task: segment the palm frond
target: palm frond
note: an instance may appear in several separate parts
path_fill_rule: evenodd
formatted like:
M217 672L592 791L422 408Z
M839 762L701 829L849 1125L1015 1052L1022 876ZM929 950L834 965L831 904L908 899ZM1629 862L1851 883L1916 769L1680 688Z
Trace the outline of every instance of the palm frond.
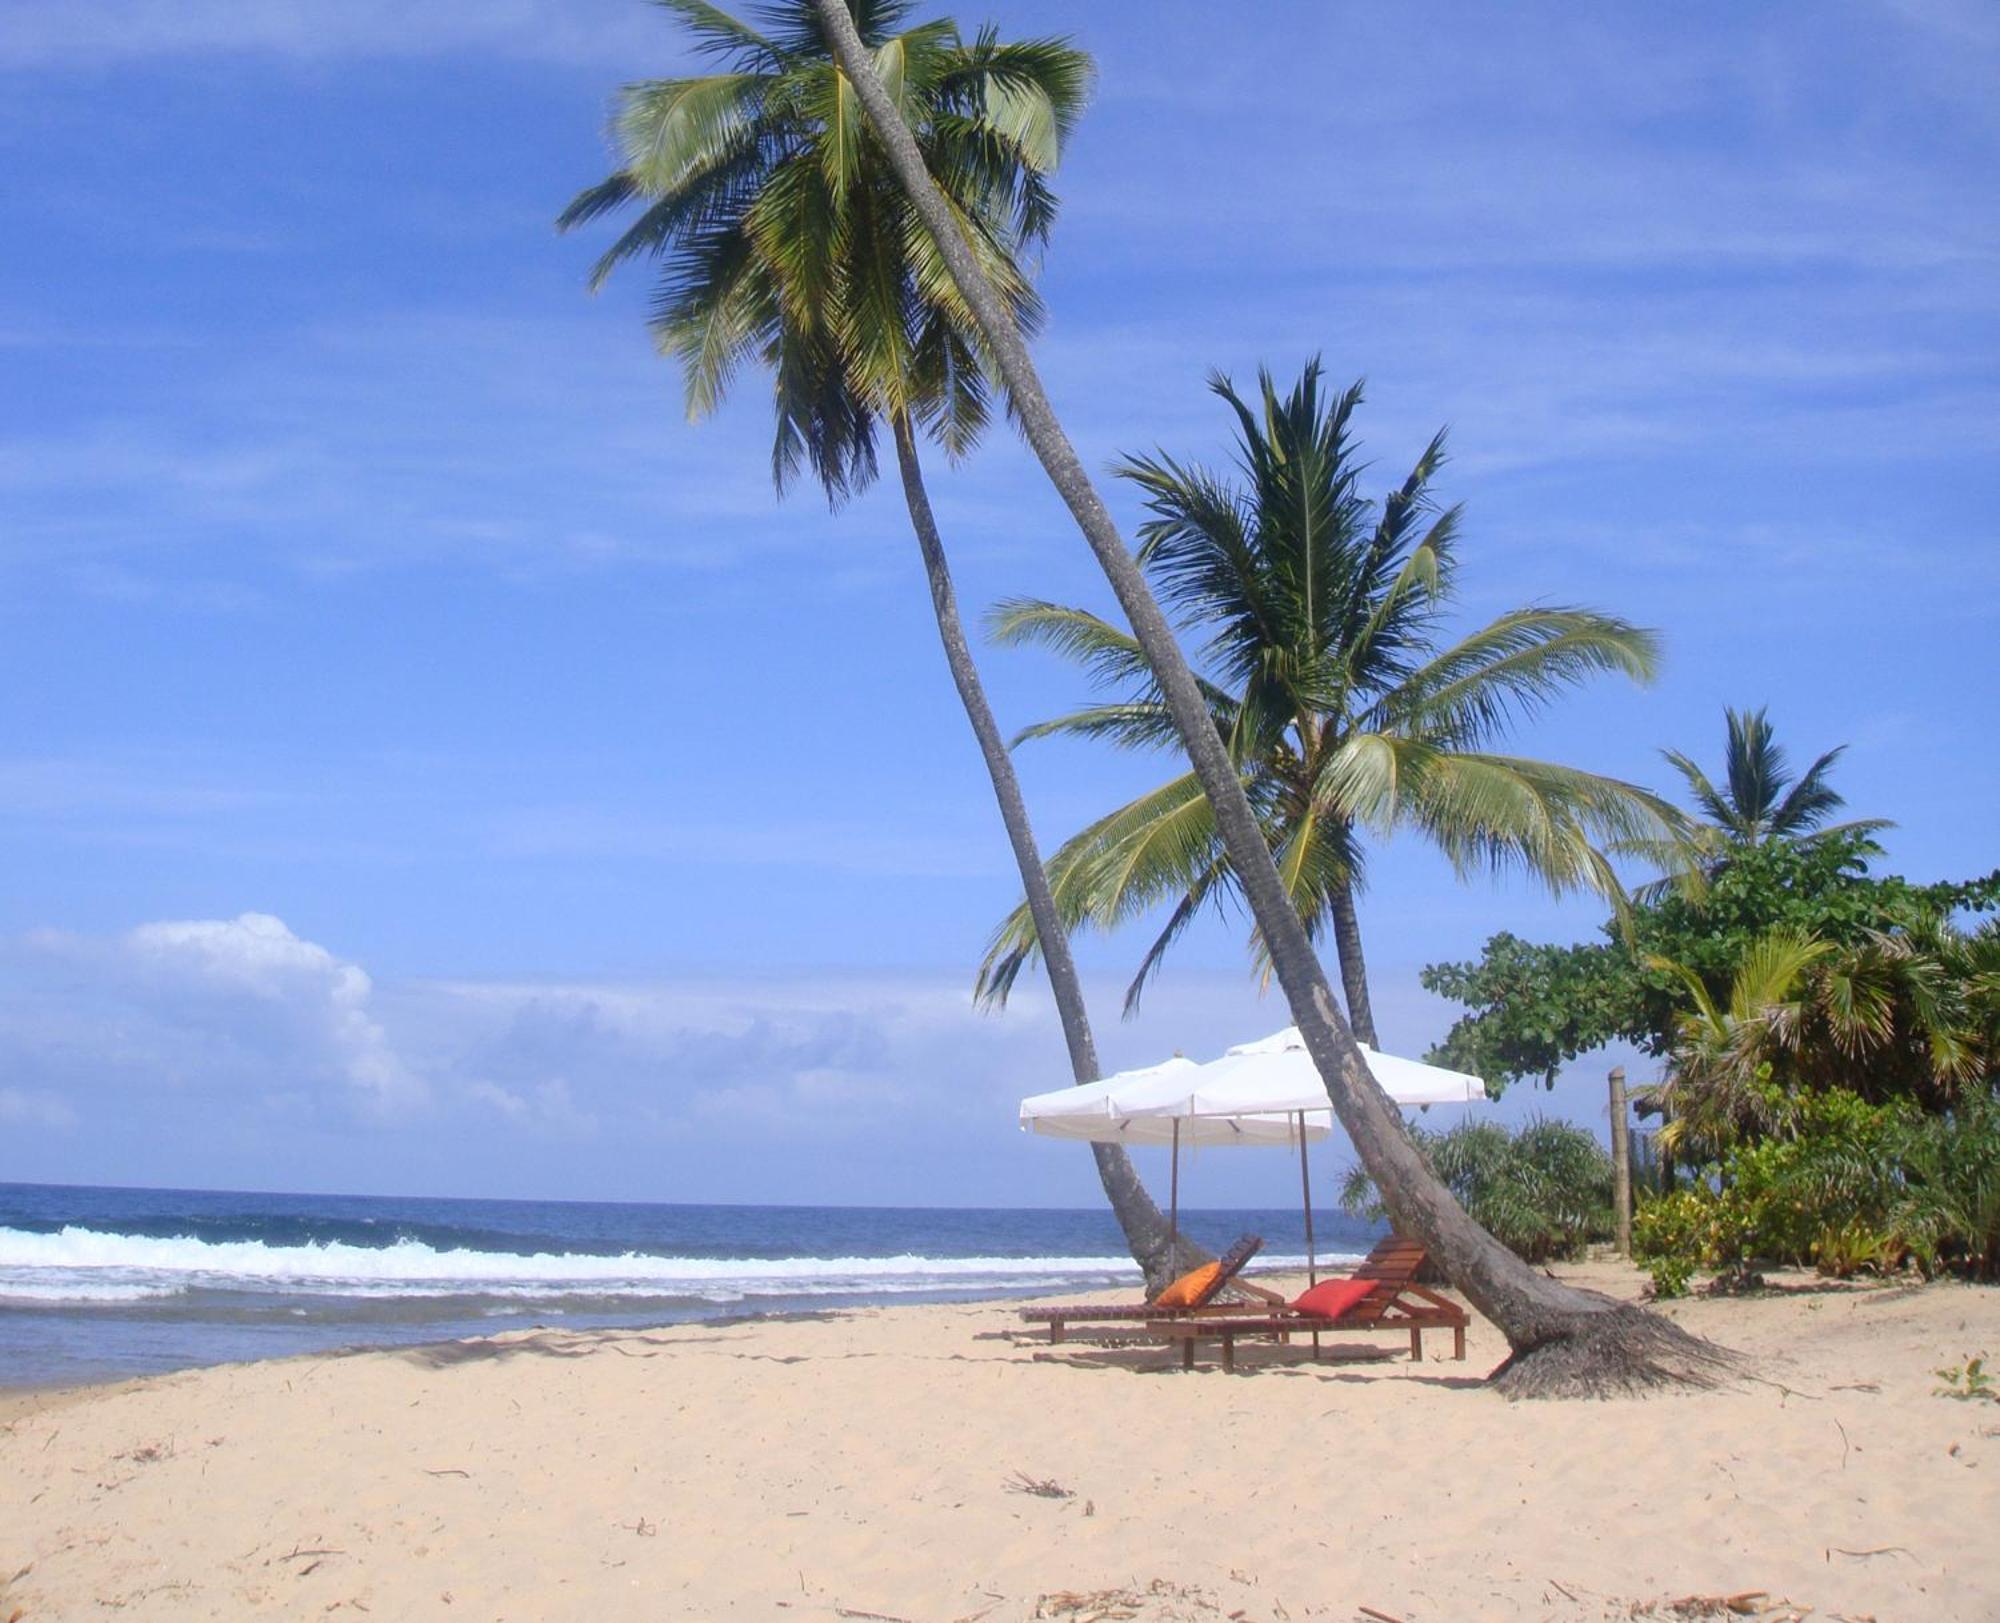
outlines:
M692 35L697 53L718 57L742 71L780 71L786 66L786 57L773 42L753 28L706 0L654 0L661 8L673 14Z
M1506 613L1424 664L1380 700L1375 711L1427 736L1459 746L1476 746L1510 723L1536 713L1562 693L1599 674L1621 674L1640 682L1650 682L1658 670L1658 634L1617 618L1578 608L1536 607Z

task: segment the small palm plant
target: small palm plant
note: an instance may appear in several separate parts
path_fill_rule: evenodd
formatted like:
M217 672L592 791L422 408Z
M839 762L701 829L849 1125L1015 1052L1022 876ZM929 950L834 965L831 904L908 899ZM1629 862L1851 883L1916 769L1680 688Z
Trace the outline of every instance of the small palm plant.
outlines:
M1413 1136L1437 1176L1458 1198L1475 1221L1521 1257L1531 1262L1580 1258L1590 1241L1608 1239L1612 1231L1612 1167L1609 1155L1588 1131L1562 1121L1535 1119L1515 1133L1496 1123L1467 1121L1439 1134L1413 1128ZM1345 1210L1378 1221L1385 1215L1370 1177L1357 1166L1346 1175L1339 1197Z
M1365 837L1408 827L1436 845L1460 872L1519 868L1558 891L1586 888L1622 904L1623 891L1600 846L1607 842L1671 842L1683 820L1668 804L1634 785L1569 766L1492 750L1507 725L1599 673L1649 681L1658 660L1654 633L1584 607L1520 607L1449 644L1440 640L1456 574L1462 510L1438 505L1431 490L1446 453L1442 431L1379 503L1361 494L1364 465L1350 432L1362 385L1328 397L1315 360L1286 395L1261 373L1259 399L1247 401L1221 376L1210 381L1236 422L1238 478L1159 454L1125 460L1118 472L1140 490L1148 513L1138 558L1208 673L1202 690L1299 916L1313 937L1333 933L1351 1022L1362 1041L1376 1041L1355 897L1365 878ZM1089 825L1062 846L1048 866L1067 925L1110 928L1165 904L1170 912L1127 991L1128 1013L1174 942L1200 913L1240 899L1238 880L1197 777L1186 771ZM1003 644L1042 644L1079 663L1111 699L1026 729L1021 738L1099 738L1122 748L1173 751L1178 734L1134 637L1086 609L1017 600L995 610L991 629ZM1002 1001L1043 943L1025 906L1001 924L978 980L982 996Z
M1660 1132L1661 1147L1680 1156L1699 1148L1716 1154L1744 1131L1770 1130L1783 1116L1784 1089L1774 1074L1779 1061L1796 1049L1811 1006L1806 971L1831 953L1831 946L1804 931L1778 928L1753 942L1736 968L1726 1000L1715 999L1703 979L1686 965L1661 955L1651 955L1648 966L1679 981L1690 1003L1677 1024L1670 1080L1646 1093L1669 1117Z

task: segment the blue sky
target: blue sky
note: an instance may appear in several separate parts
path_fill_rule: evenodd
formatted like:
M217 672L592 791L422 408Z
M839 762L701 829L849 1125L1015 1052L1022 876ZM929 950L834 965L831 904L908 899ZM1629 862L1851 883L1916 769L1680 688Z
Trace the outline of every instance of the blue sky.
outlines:
M945 677L901 506L882 491L840 513L768 490L768 415L755 380L698 427L643 335L644 278L585 297L592 242L555 236L554 212L608 167L602 119L616 83L685 67L671 24L640 1L29 0L0 32L0 366L0 1178L636 1199L1087 1203L1095 1183L1080 1149L1019 1139L1011 1101L1063 1078L1060 1038L1039 994L997 1019L968 1009L971 968L1015 888L981 771ZM1717 757L1724 704L1765 704L1798 758L1848 742L1838 779L1856 813L1892 817L1891 864L1922 879L1990 869L1996 788L1990 649L2000 611L2000 204L2000 14L1975 0L1788 8L1268 5L1250 29L1193 4L993 5L1006 32L1076 31L1102 77L1061 179L1066 208L1045 268L1044 375L1089 461L1153 446L1219 459L1227 428L1201 379L1324 356L1334 378L1369 378L1360 434L1388 470L1451 424L1446 494L1467 503L1466 623L1526 600L1583 601L1660 628L1669 663L1655 688L1598 688L1519 734L1519 746L1664 786L1660 745ZM1597 914L1514 885L1461 885L1420 845L1384 849L1364 911L1386 1047L1417 1054L1452 1018L1415 976L1501 929L1574 940ZM1014 593L1109 601L1029 456L1003 433L933 487L968 607ZM1114 1065L1212 1051L1284 1022L1246 973L1239 925L1191 937L1139 1023L1115 1018L1135 938L1087 944L1102 1044ZM1047 844L1158 768L1048 745L1021 758ZM1025 724L1080 694L1070 674L1034 654L984 655L1002 720ZM1281 1193L1278 1167L1214 1154L1190 1197L1257 1202ZM1508 1101L1600 1121L1602 1059L1547 1094Z

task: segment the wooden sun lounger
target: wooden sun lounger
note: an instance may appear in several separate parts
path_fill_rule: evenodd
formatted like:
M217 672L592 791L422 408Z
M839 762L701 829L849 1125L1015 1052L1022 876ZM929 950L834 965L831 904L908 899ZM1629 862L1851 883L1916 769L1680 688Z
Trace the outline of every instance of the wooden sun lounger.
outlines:
M1193 1369L1198 1341L1218 1341L1224 1372L1234 1371L1234 1342L1241 1336L1274 1336L1283 1341L1295 1334L1311 1334L1317 1356L1321 1333L1408 1329L1412 1360L1421 1360L1424 1329L1451 1329L1456 1360L1466 1358L1466 1331L1471 1321L1466 1311L1437 1293L1414 1283L1427 1254L1421 1244L1392 1235L1378 1244L1351 1277L1373 1280L1375 1288L1332 1318L1290 1310L1259 1316L1187 1318L1157 1322L1147 1326L1150 1336L1180 1345L1183 1368Z
M1097 1304L1026 1307L1019 1314L1028 1323L1048 1325L1051 1342L1062 1343L1071 1323L1147 1324L1191 1317L1239 1314L1266 1314L1283 1308L1285 1299L1279 1294L1235 1276L1264 1243L1260 1236L1244 1235L1218 1260L1223 1264L1219 1274L1195 1304L1188 1307L1161 1307L1149 1303L1124 1306ZM1222 1302L1215 1300L1224 1287L1232 1287L1255 1298L1248 1302Z

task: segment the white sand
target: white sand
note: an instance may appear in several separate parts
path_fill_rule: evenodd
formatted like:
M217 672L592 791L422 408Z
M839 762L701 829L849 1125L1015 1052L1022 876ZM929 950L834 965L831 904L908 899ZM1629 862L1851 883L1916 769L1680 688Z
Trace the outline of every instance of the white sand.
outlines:
M1761 1378L1725 1392L1616 1402L1509 1405L1477 1384L1504 1350L1490 1327L1476 1322L1467 1364L1431 1360L1343 1367L1264 1347L1248 1353L1248 1373L1177 1372L1166 1354L1023 1342L1013 1306L894 1308L814 1321L605 1334L542 1333L429 1349L218 1368L79 1393L0 1398L0 1619L318 1617L544 1619L1191 1619L1621 1617L1683 1598L1762 1591L1828 1618L1992 1620L2000 1615L2000 1405L1936 1398L1934 1368L2000 1345L2000 1292L1952 1285L1829 1291L1800 1278L1792 1295L1677 1306L1683 1322L1754 1356ZM1598 1286L1635 1294L1637 1275L1600 1264L1582 1272ZM1037 1497L1009 1484L1016 1471L1064 1486L1070 1498Z

